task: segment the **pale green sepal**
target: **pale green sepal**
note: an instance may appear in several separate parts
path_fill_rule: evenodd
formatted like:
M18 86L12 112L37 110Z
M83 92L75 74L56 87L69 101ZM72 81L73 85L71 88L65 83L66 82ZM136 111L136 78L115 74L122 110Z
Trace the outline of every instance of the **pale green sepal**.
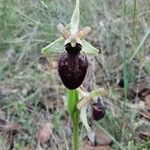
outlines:
M86 114L87 108L88 105L85 105L85 106L81 108L80 114L80 118L88 133L90 130L90 126L88 125L87 116L87 112Z
M76 0L76 4L73 14L71 18L70 27L70 31L73 36L78 30L79 23L80 17L79 4L79 0Z
M64 40L62 37L58 39L51 43L47 46L42 49L41 52L41 53L45 55L60 54L63 52L64 48L63 49L64 45Z
M99 50L97 49L89 43L87 41L83 40L82 41L82 51L88 54L96 56L98 55Z

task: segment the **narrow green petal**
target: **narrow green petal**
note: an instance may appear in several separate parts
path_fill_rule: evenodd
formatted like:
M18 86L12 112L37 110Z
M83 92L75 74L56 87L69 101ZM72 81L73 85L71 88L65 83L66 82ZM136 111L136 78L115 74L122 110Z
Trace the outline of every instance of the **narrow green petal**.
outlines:
M95 55L96 56L98 54L99 50L97 49L89 43L87 41L83 40L82 41L82 47L83 45L82 50L86 53L91 55Z
M42 53L46 55L59 54L63 52L64 48L64 40L62 37L58 39L51 43L47 46L41 50L41 54Z
M70 31L72 35L76 33L78 30L79 23L80 17L79 4L79 0L76 0L76 4L73 14L71 18L70 27Z
M87 115L86 111L87 109L87 105L83 107L82 108L80 112L80 118L88 133L90 130L90 126L88 124L87 119Z

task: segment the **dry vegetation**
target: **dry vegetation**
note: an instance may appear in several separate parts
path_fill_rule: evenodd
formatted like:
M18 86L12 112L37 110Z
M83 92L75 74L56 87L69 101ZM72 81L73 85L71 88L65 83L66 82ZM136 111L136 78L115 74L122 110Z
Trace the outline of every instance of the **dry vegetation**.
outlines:
M57 38L59 34L56 27L58 23L67 24L69 21L76 1L70 0L0 0L0 150L32 150L41 149L45 150L49 149L54 150L71 150L71 138L72 132L71 123L65 108L66 90L59 78L57 71L57 56L46 58L40 54L41 48ZM87 25L92 26L92 31L87 40L91 42L96 47L101 50L100 54L96 57L88 56L90 64L86 78L83 85L89 91L101 87L107 88L110 92L110 98L106 99L107 107L106 117L102 120L98 122L91 122L91 125L96 133L96 145L91 147L87 139L85 129L81 126L81 143L83 149L88 150L106 150L110 149L119 150L146 150L150 149L150 34L150 0L134 0L130 1L118 0L81 0L81 27ZM136 9L134 9L134 2L136 2Z

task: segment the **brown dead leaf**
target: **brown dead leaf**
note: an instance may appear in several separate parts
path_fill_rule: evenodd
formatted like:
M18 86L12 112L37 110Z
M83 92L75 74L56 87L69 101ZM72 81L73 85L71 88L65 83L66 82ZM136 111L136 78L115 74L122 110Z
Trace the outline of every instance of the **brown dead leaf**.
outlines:
M97 146L92 146L87 142L89 141L84 141L82 146L82 150L111 150L111 147L109 145Z
M46 143L52 134L52 131L53 125L49 122L45 123L39 130L37 136L38 143L42 143L42 144Z

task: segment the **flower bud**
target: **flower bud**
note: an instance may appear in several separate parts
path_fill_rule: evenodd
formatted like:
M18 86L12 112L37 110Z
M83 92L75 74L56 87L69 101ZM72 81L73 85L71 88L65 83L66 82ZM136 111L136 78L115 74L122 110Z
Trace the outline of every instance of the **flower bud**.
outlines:
M92 106L92 113L93 119L97 121L101 119L105 116L105 106L103 100L99 97L98 96L97 103L92 104L91 108Z

